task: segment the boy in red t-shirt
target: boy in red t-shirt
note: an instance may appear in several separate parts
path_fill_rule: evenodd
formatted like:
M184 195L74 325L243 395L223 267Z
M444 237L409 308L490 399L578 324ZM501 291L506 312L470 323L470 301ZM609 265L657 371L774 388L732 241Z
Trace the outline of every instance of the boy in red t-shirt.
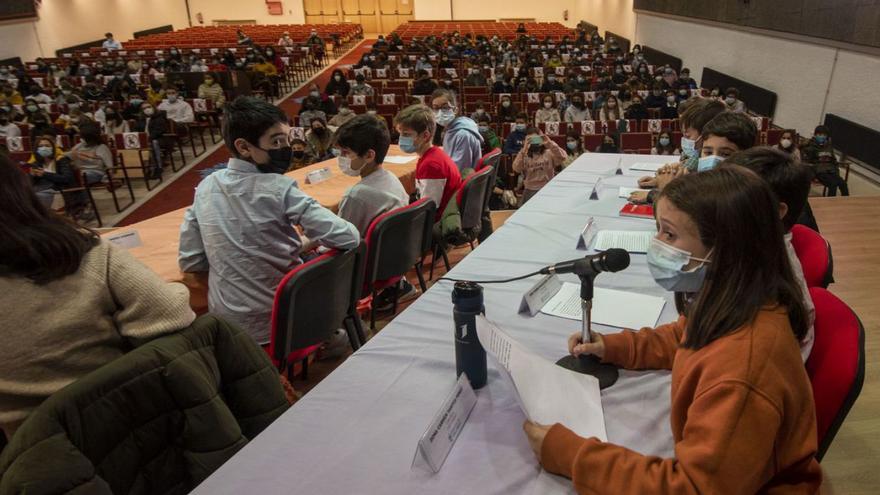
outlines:
M395 127L400 134L399 145L402 151L409 153L417 153L419 157L416 170L416 187L421 198L429 197L438 205L436 219L439 220L448 202L462 185L459 169L449 156L439 147L433 145L433 137L436 127L433 111L425 105L412 105L401 110L394 119Z

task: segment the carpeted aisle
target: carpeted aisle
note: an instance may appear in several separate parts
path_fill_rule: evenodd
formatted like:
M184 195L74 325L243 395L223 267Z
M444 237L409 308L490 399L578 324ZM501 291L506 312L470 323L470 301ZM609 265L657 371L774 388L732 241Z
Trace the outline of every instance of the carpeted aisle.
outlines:
M220 147L208 156L197 165L182 175L116 224L118 226L126 226L172 211L191 205L193 201L195 189L201 178L199 171L226 161L230 156L228 150L224 147ZM337 66L346 65L352 65L358 61L363 54L369 50L374 40L370 39L365 39L350 52L332 65L326 68L308 83L289 97L278 104L289 116L294 116L299 112L301 99L308 94L308 86L311 82L315 82L323 89L330 79L332 72Z

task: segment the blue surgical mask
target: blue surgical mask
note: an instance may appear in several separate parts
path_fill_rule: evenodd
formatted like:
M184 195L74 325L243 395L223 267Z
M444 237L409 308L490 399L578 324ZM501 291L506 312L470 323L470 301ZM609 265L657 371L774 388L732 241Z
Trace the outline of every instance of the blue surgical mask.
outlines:
M670 143L670 139L666 137L663 137L659 139L659 144L664 147L669 145Z
M681 148L682 154L689 156L694 156L696 150L695 145L696 145L696 141L683 136L681 139Z
M524 124L515 124L515 130L518 131L525 131L526 127L526 125Z
M706 272L706 264L711 260L692 257L691 253L665 243L656 238L652 238L647 253L647 262L651 273L657 284L669 291L678 292L698 292L703 284ZM682 270L692 259L703 262L697 267L688 271Z
M52 147L46 146L41 146L36 149L37 153L38 154L44 158L48 158L54 155L54 151Z
M399 141L399 146L403 152L408 153L414 153L417 151L417 147L415 144L414 138L410 136L400 136Z
M818 144L823 145L827 142L827 137L823 135L818 135L813 137Z
M566 145L569 150L573 151L577 149L577 142L567 142Z
M723 158L716 155L709 155L711 156L701 157L699 160L697 168L697 172L703 172L711 170L715 168L717 164L724 160Z

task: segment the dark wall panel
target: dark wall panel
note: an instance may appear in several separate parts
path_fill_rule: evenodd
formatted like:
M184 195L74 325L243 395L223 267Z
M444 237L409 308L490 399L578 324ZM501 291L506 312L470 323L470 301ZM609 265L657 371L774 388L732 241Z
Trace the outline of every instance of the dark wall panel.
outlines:
M880 47L880 0L680 0L634 0L634 8L645 11L710 20L738 25L792 33L869 46Z
M833 146L836 149L867 164L877 172L880 172L880 132L833 114L826 114L824 124L830 128Z

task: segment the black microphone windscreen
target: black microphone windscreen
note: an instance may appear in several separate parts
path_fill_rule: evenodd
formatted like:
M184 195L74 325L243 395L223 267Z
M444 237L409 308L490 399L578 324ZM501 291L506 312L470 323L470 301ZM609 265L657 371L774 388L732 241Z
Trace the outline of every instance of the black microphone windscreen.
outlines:
M621 271L629 266L630 262L630 256L628 250L617 248L612 248L604 252L603 261L604 271L613 272Z

